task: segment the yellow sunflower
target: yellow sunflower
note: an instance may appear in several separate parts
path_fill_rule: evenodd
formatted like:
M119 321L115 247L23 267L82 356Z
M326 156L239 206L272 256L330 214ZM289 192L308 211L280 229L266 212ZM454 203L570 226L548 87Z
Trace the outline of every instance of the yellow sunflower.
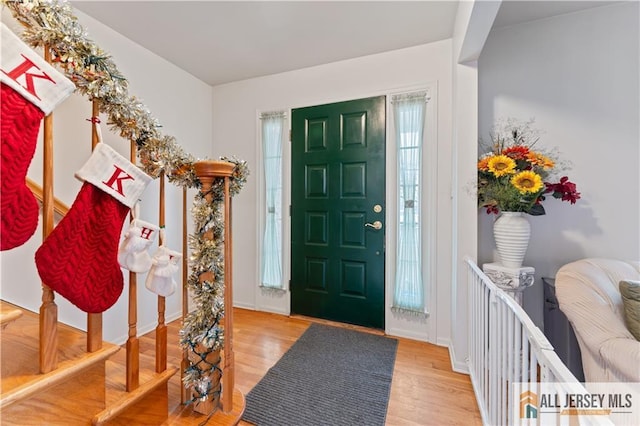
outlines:
M511 178L511 184L523 194L528 193L536 193L542 189L543 185L541 176L532 171L522 171Z
M488 159L488 167L489 171L493 173L497 177L501 176L515 173L516 164L514 160L504 155L497 155Z

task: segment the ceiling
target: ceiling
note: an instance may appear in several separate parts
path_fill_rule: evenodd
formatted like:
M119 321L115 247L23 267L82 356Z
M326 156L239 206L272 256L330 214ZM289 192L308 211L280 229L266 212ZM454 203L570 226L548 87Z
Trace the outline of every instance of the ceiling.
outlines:
M443 40L451 37L458 3L454 1L168 1L117 1L75 0L70 2L73 7L103 23L133 41L173 63L212 86L234 81L288 71ZM606 1L526 1L511 0L503 2L493 27L501 27L611 3ZM92 30L85 27L90 36Z

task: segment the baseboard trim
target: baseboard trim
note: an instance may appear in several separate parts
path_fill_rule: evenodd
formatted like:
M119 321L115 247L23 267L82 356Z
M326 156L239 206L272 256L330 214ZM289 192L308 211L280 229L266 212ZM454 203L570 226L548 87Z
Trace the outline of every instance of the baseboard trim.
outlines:
M402 330L395 328L391 328L386 330L386 334L390 336L410 339L424 342L429 343L433 343L429 339L428 334L416 333L410 331Z
M470 374L467 363L465 360L460 361L455 353L454 345L450 342L448 346L449 348L450 359L452 370L456 372L469 375Z

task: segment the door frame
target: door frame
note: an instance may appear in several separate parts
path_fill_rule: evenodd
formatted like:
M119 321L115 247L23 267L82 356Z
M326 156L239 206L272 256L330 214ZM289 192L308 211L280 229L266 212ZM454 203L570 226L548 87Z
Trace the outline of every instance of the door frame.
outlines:
M428 83L363 93L352 93L345 97L332 97L310 100L302 104L260 109L256 111L256 154L257 162L254 173L258 186L256 204L261 212L265 205L264 176L260 116L261 112L286 110L286 134L283 143L282 169L283 177L283 206L282 241L284 290L265 290L256 285L256 301L265 300L257 296L268 292L267 303L257 303L254 309L288 315L290 314L291 303L289 283L291 276L291 218L289 214L289 207L291 203L291 144L290 137L292 109L334 103L378 96L386 96L386 123L385 166L387 176L385 202L385 333L390 335L437 343L437 291L436 278L438 273L435 253L437 238L450 238L449 235L438 235L436 222L438 181L438 123L437 119L438 95L437 80ZM422 184L424 196L422 200L423 226L423 277L426 291L428 315L422 318L393 313L391 309L393 298L393 283L395 278L396 236L396 217L397 191L391 189L397 187L396 167L397 162L391 99L393 95L415 91L426 91L429 99L425 113ZM262 240L265 226L263 214L259 214L257 229L256 283L260 283ZM398 326L407 322L418 323L414 332ZM441 265L441 267L451 267L451 265ZM439 218L447 221L452 218ZM446 190L451 193L452 187Z

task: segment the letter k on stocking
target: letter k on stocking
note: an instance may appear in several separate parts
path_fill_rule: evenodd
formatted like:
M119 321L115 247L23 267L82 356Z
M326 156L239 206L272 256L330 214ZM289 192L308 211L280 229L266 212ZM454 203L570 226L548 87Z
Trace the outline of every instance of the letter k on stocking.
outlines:
M39 214L38 202L25 183L26 175L36 149L36 143L42 118L49 113L75 90L74 84L40 57L9 30L5 24L1 24L0 63L0 135L1 139L0 160L0 250L9 250L22 245L33 235L37 227Z
M35 253L36 265L40 276L44 283L85 312L96 313L103 312L116 302L123 290L123 275L118 262L118 245L125 218L145 189L151 178L107 145L99 142L86 164L76 173L76 177L85 181L70 210Z

